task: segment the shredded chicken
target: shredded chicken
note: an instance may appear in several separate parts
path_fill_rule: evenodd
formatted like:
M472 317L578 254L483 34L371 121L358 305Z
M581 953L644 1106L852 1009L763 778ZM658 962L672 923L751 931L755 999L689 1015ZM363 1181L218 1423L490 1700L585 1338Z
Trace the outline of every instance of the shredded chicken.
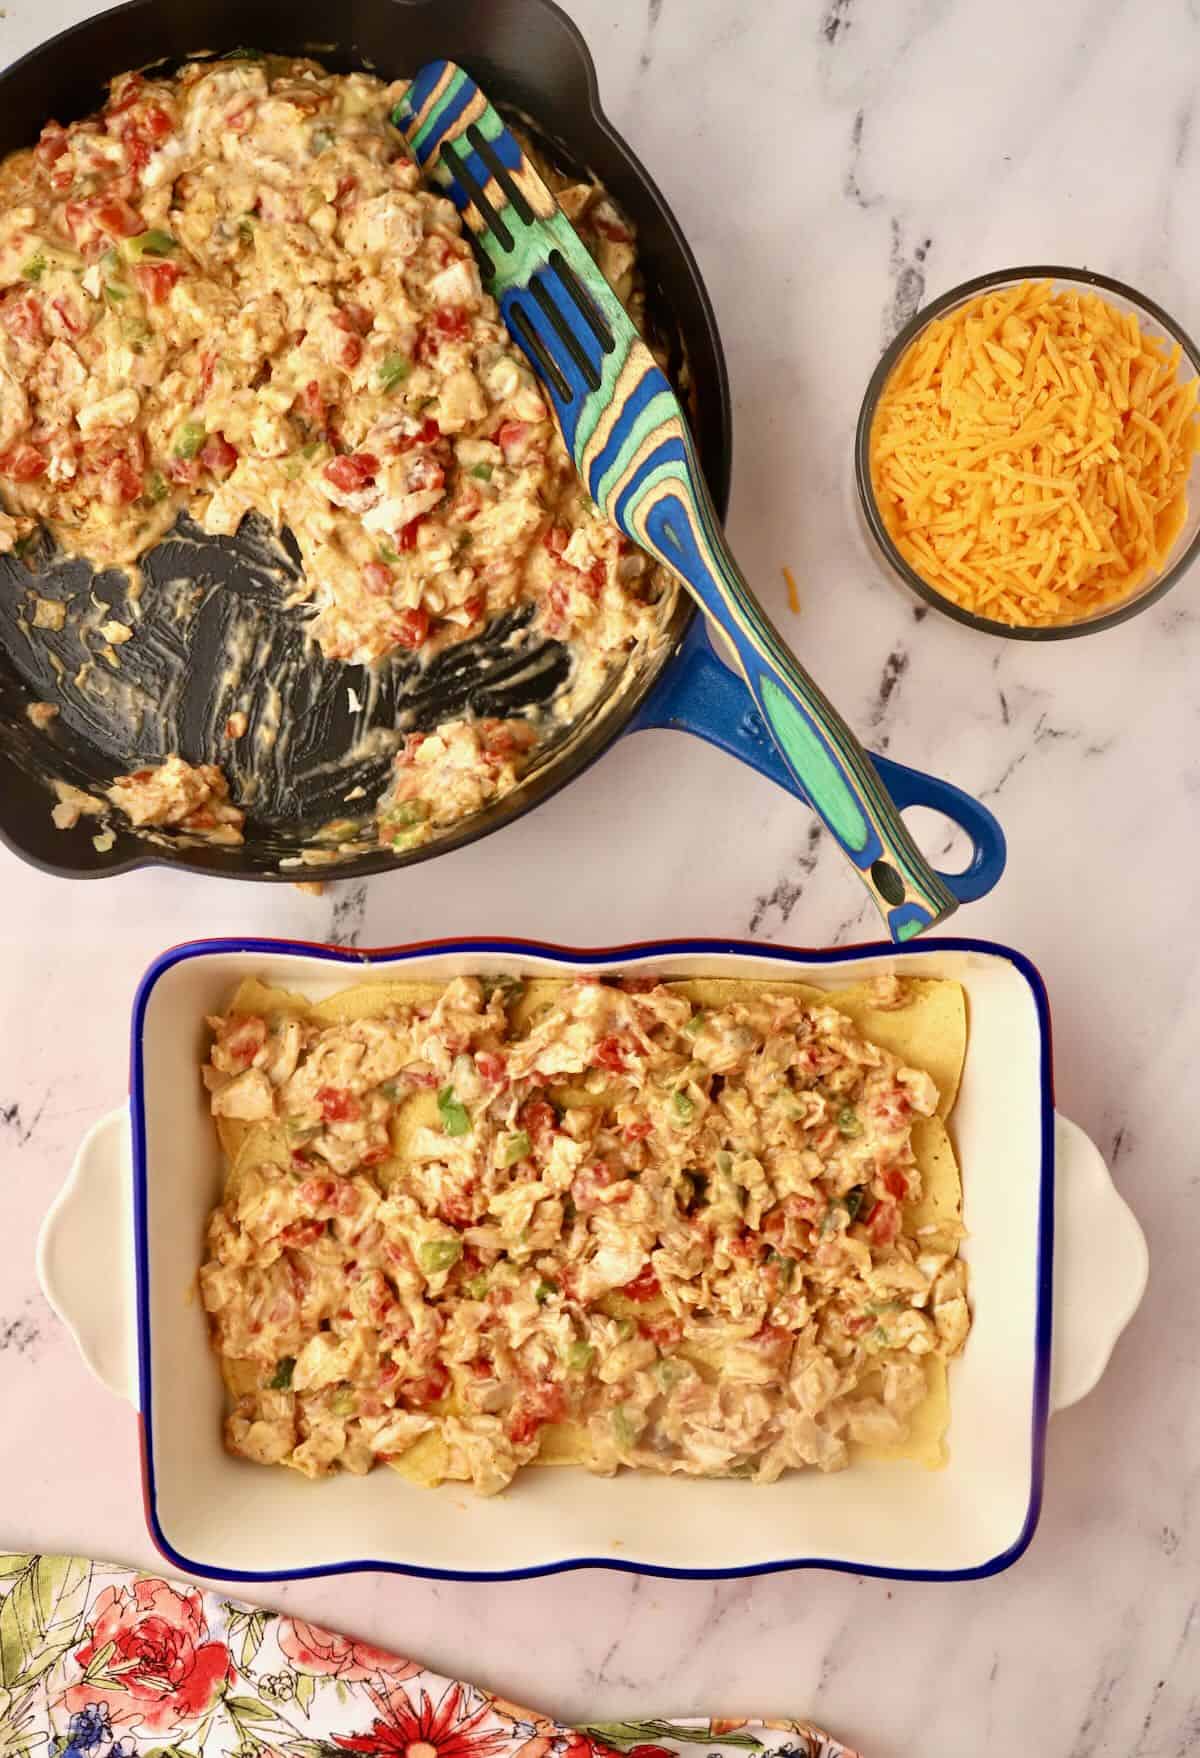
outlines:
M229 786L221 770L212 765L190 765L174 754L157 767L144 768L116 780L107 791L107 798L124 813L134 827L165 826L182 829L214 843L241 844L244 813L229 801Z
M582 1463L603 1474L621 1467L774 1480L787 1469L845 1467L851 1443L901 1442L928 1386L921 1360L960 1349L970 1323L956 1229L932 1242L913 1233L904 1209L921 1195L911 1127L937 1108L933 1081L867 1040L837 1008L770 993L702 1012L671 988L574 981L535 1019L522 1019L512 990L460 977L433 1003L327 1025L296 1014L216 1016L204 1077L215 1115L282 1133L288 1152L244 1166L210 1219L201 1286L215 1348L241 1388L226 1433L232 1451L320 1476L340 1466L356 1472L440 1436L439 1477L459 1478L490 1494L537 1456L547 1424L570 1424ZM431 1120L409 1127L398 1158L396 1121L425 1095Z

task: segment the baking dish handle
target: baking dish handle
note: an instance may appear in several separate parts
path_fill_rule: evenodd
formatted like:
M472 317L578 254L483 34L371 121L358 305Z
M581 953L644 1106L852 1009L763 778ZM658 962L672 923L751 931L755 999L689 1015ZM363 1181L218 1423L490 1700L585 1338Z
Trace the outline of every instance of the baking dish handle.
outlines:
M88 1367L105 1386L136 1406L138 1402L135 1317L131 1155L127 1107L122 1107L101 1118L84 1137L66 1180L43 1222L37 1244L37 1271L45 1297L72 1334Z
M706 633L704 617L696 616L678 652L653 691L631 719L626 731L661 729L684 731L700 737L751 767L808 804L807 796L786 766L742 679L716 655ZM942 814L964 830L972 845L972 858L964 871L937 875L960 904L976 900L992 889L1003 873L1006 860L1006 840L997 819L978 801L957 786L873 753L870 759L899 810L922 805Z
M1115 1185L1102 1154L1083 1130L1060 1114L1056 1118L1056 1178L1051 1409L1057 1411L1077 1402L1093 1389L1105 1370L1117 1340L1134 1315L1144 1293L1149 1273L1148 1247L1141 1226Z

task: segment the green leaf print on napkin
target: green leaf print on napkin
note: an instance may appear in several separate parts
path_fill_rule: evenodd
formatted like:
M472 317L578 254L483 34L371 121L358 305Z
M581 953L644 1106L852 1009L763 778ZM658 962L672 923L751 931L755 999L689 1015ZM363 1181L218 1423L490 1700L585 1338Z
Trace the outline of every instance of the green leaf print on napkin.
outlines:
M715 1737L708 1725L691 1727L685 1723L660 1720L651 1720L589 1724L580 1731L621 1751L627 1751L640 1744L664 1739L712 1746L715 1738L720 1745L741 1747L755 1751L761 1750L764 1742L749 1733L724 1732Z
M11 1691L29 1685L51 1669L76 1639L79 1622L87 1603L92 1566L80 1558L60 1556L36 1556L24 1559L24 1566L15 1572L15 1581L0 1605L0 1685ZM22 1562L20 1558L0 1557L0 1573L7 1564Z

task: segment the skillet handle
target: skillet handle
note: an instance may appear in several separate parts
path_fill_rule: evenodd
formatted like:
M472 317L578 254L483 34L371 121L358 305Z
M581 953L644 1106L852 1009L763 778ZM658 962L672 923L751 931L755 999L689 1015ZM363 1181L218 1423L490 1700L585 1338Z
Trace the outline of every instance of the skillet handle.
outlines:
M810 801L779 753L744 682L714 652L706 632L704 617L695 617L678 653L654 690L632 718L626 730L669 729L697 735L758 771L808 805ZM943 814L964 831L972 843L972 858L964 871L937 875L959 903L974 901L989 892L1001 877L1006 863L1006 842L1000 824L988 809L959 787L872 753L871 760L899 810L919 804Z

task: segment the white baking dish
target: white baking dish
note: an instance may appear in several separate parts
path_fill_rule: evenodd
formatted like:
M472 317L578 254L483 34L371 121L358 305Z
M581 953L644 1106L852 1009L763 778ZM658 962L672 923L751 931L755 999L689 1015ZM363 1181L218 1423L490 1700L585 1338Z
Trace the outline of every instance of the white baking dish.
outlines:
M809 1564L925 1579L982 1576L1008 1567L1028 1545L1039 1515L1047 1412L1080 1398L1094 1385L1146 1285L1146 1241L1088 1137L1053 1111L1048 1005L1038 973L1018 954L986 942L945 941L814 954L742 943L686 941L591 953L505 941L448 942L372 954L262 940L189 943L162 956L144 977L134 1007L130 1115L118 1111L92 1129L43 1228L38 1262L44 1288L97 1375L140 1409L146 1510L153 1538L173 1565L191 1574L260 1581L366 1567L444 1576L518 1576L589 1564L680 1575L740 1574ZM401 972L409 978L447 978L458 973L611 971L848 982L888 969L960 980L968 996L970 1031L962 1088L951 1121L963 1171L974 1324L963 1358L952 1367L948 1466L934 1473L909 1463L862 1463L839 1475L796 1474L767 1489L742 1481L688 1482L627 1473L605 1480L575 1469L526 1472L503 1497L481 1501L452 1486L424 1491L385 1471L312 1483L292 1473L253 1467L221 1447L223 1395L194 1286L207 1212L219 1196L222 1166L198 1074L205 1014L218 1011L245 974L316 995Z

